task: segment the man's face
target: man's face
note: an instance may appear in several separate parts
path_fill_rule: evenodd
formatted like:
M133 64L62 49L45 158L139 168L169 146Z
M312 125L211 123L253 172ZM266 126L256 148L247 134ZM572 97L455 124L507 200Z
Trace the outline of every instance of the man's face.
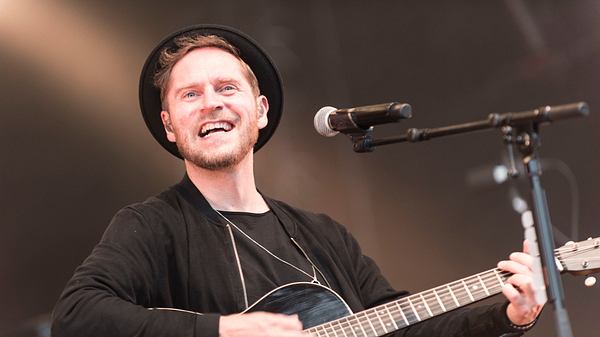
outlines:
M258 130L267 125L267 117L268 103L265 97L255 95L239 60L228 52L217 48L201 48L193 50L176 63L172 70L166 95L168 111L162 111L161 115L169 140L176 143L180 153L187 160L199 167L214 170L232 167L252 152L258 136Z

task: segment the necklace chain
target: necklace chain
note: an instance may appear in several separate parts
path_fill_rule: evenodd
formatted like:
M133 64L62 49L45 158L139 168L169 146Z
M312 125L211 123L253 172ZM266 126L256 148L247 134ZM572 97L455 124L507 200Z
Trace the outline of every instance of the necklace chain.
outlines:
M312 283L320 284L317 278L317 275L315 267L307 256L305 256L309 261L312 267L313 275L311 275L298 267L287 261L279 257L263 246L242 230L230 220L226 217L219 211L215 209L215 212L221 216L224 220L238 231L245 237L257 246L263 250L271 256L277 260L289 266L310 278Z

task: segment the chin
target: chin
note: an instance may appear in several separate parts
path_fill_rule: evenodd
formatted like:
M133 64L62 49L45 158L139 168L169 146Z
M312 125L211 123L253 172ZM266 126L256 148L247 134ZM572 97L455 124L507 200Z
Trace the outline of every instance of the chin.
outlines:
M248 154L248 152L238 148L239 149L223 149L217 153L189 153L191 152L180 148L180 152L185 159L198 167L208 170L214 171L232 168L239 164ZM251 147L248 151L252 151Z

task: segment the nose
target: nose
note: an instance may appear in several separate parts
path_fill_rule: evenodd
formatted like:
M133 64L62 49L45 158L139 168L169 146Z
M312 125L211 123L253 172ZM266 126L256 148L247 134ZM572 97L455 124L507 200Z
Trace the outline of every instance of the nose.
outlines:
M205 113L209 113L213 111L223 109L223 102L219 93L211 88L208 89L206 89L202 95L201 104L201 111Z

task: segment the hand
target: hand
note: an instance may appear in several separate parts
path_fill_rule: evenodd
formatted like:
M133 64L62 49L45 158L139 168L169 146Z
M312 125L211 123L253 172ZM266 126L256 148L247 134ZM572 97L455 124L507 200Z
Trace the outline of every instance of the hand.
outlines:
M290 316L282 314L278 314L263 312L253 312L254 313L228 315L220 317L219 326L219 336L222 337L306 337L309 336L302 331L302 324L296 315Z
M533 257L529 254L529 250L526 242L523 243L523 252L515 252L510 254L508 261L500 261L497 268L513 273L508 279L503 287L502 291L505 296L510 302L506 311L508 317L513 324L518 325L525 325L534 321L542 309L542 305L538 305L535 299L532 272Z

